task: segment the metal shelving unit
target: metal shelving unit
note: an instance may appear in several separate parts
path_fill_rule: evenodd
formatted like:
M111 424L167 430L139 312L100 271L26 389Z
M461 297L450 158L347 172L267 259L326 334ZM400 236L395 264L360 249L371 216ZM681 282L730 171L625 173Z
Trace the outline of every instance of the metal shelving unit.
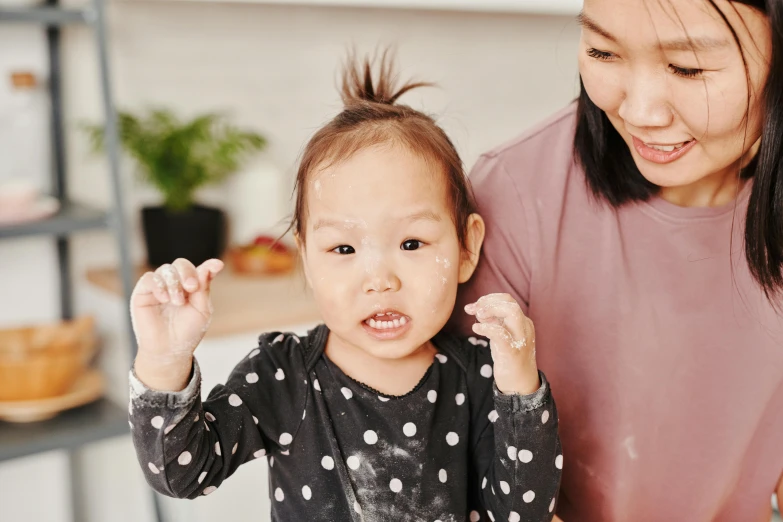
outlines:
M134 271L130 260L128 234L125 225L119 166L119 143L114 105L111 92L104 7L104 0L91 0L83 9L59 8L56 0L48 0L45 6L28 8L0 8L0 23L20 23L40 25L46 33L49 62L49 91L51 107L52 177L52 195L62 203L59 212L49 218L38 221L0 227L0 239L36 236L50 236L56 241L60 282L61 318L70 319L73 315L69 235L80 231L104 228L114 233L119 254L125 303L129 302L133 284ZM70 200L68 196L64 140L63 109L61 89L60 35L62 27L74 24L85 25L92 29L96 41L105 122L105 140L111 184L111 204L108 210L95 209ZM77 451L85 444L129 433L126 408L103 398L95 403L65 412L48 421L19 425L0 422L0 462L57 449L68 450L70 459L74 522L83 522L86 512L81 504L82 475ZM162 519L157 496L152 492L157 521ZM135 356L135 339L130 335L131 357Z

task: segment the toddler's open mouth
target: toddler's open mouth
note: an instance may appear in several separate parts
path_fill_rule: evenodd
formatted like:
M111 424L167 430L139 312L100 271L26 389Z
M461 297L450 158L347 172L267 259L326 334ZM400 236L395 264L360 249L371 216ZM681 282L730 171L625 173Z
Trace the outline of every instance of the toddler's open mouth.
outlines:
M404 326L411 320L408 317L395 311L391 310L377 313L365 320L364 323L371 328L381 330L387 330Z

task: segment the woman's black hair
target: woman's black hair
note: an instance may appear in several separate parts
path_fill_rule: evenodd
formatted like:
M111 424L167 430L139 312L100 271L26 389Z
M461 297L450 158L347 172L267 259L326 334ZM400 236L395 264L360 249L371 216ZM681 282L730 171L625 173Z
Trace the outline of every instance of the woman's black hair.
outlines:
M783 295L783 0L731 0L751 7L765 14L771 26L772 50L768 75L760 100L764 115L760 147L756 156L739 174L743 177L753 178L745 226L745 255L751 272L769 300L776 304ZM577 125L574 144L575 154L584 169L588 186L595 197L617 208L628 202L647 200L659 191L659 187L646 179L637 168L628 148L603 111L591 101L580 81L577 115ZM720 15L731 30L738 47L742 50L737 34L713 0L706 0Z

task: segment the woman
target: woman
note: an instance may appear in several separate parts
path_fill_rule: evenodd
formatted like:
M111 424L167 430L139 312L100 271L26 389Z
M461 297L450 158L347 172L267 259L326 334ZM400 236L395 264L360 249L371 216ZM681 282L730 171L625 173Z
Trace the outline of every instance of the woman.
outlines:
M690 521L761 522L770 520L770 495L783 496L783 129L783 0L584 0L579 60L582 88L578 102L517 139L482 156L472 175L480 212L487 222L487 236L478 272L461 291L460 304L490 292L510 292L536 324L539 365L551 380L559 406L565 465L557 513L565 522ZM453 318L463 332L470 332L471 317L459 312Z

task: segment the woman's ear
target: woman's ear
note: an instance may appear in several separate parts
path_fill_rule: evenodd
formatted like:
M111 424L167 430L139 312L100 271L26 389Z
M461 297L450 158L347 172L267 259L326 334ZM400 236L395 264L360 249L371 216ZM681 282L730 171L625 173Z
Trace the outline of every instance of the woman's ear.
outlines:
M306 258L305 243L297 233L294 233L293 235L302 267L308 285L312 290L312 282L310 277L307 263Z
M460 264L458 278L459 283L463 283L469 280L475 270L479 260L480 252L483 242L485 234L485 225L483 220L479 214L473 213L468 218L465 239L465 247L462 253L462 258Z

